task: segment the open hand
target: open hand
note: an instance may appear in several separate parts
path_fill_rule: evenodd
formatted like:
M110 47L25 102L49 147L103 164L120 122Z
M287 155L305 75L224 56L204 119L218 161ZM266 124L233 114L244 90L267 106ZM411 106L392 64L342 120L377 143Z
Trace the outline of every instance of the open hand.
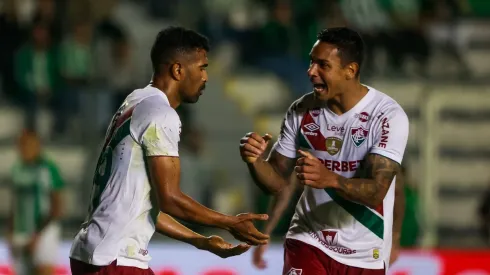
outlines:
M321 189L333 187L337 181L338 175L330 171L321 163L319 159L315 157L310 153L302 150L298 150L302 157L299 158L296 163L295 170L300 183L314 188Z
M225 241L224 239L218 236L211 236L206 238L205 238L203 243L200 249L206 250L222 258L226 258L242 254L250 249L250 245L244 244L234 245Z
M257 133L252 132L245 135L240 141L240 154L244 162L249 163L253 163L260 157L261 157L267 148L268 144L272 137L271 135L267 134L263 136L258 135Z
M237 240L245 242L250 245L255 245L268 244L269 236L262 233L256 229L253 223L254 220L264 221L268 219L268 215L264 214L257 214L248 213L237 215L235 221L229 226L229 231Z

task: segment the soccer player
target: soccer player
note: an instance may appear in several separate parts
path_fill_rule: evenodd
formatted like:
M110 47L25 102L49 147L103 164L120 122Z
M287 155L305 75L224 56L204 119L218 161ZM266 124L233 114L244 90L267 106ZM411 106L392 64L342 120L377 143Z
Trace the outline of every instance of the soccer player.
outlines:
M250 133L241 140L240 151L255 182L264 190L276 194L276 209L281 202L282 192L292 192L287 180L293 171L304 190L292 219L289 231L286 236L283 274L299 274L318 275L330 274L369 275L384 274L389 266L392 243L395 191L395 177L399 171L408 137L408 119L404 111L392 98L373 88L360 83L360 69L363 59L363 42L359 34L347 28L330 28L320 32L310 54L310 64L308 75L314 87L313 92L305 95L293 103L286 114L279 137L268 158L264 159L262 155L271 137Z
M207 78L206 68L208 64L207 53L209 49L208 39L193 31L178 27L169 27L159 33L151 50L151 59L154 72L152 82L145 88L136 90L128 96L113 118L108 130L97 165L93 182L93 189L88 218L75 238L70 253L72 274L93 274L94 269L102 274L153 274L148 264L151 258L148 249L148 244L155 230L176 239L190 243L199 248L208 250L223 257L237 255L246 251L250 245L267 244L268 236L259 232L253 225L253 220L266 220L268 215L250 214L242 214L235 216L227 216L202 206L182 192L179 187L180 167L178 145L181 128L181 122L175 110L181 103L196 103L203 92ZM230 232L237 239L247 243L235 247L218 237L205 238L195 233L173 220L171 216L187 221L224 229Z
M60 242L60 230L59 219L61 215L61 192L64 185L56 165L42 154L40 141L36 133L29 131L24 131L19 140L20 160L14 165L11 178L12 186L12 205L9 230L7 238L14 261L14 268L17 274L26 274L47 275L54 274L54 269L58 259L58 249Z

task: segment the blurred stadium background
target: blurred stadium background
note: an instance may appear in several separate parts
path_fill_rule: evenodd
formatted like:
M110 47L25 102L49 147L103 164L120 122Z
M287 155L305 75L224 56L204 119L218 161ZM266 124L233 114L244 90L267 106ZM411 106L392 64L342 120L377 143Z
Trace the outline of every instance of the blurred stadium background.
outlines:
M198 104L182 106L179 110L183 123L182 144L182 188L188 194L209 207L231 214L247 211L267 211L267 198L252 183L238 154L238 141L248 131L267 132L277 136L284 112L294 99L311 90L306 74L309 51L319 30L326 27L348 25L363 33L369 55L362 72L363 82L391 95L402 105L410 118L410 137L405 159L407 188L407 211L404 229L406 250L391 274L457 274L465 269L485 269L490 274L490 124L490 0L168 0L2 0L0 6L0 232L5 233L10 205L11 170L18 157L16 142L23 127L34 126L42 140L44 151L58 166L65 183L63 213L63 237L66 242L60 261L60 274L66 272L67 249L86 212L95 162L108 121L126 95L134 89L145 86L151 78L149 50L157 32L165 26L176 24L196 29L209 37L213 46L210 56L209 83ZM154 239L153 266L168 267L160 274L278 274L282 264L281 239L287 228L292 208L274 234L276 242L268 255L272 262L270 269L259 272L251 267L250 254L224 261L157 235ZM50 66L39 65L34 76L26 67L36 62L27 49L29 45L48 45ZM4 242L0 242L0 274L8 274L8 253ZM197 227L199 232L224 234Z

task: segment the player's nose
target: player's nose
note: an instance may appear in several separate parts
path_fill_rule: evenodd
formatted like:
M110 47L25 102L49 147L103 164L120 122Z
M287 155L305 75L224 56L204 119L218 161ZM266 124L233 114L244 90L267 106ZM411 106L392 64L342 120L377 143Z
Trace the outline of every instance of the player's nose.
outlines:
M316 64L314 64L310 66L307 71L307 76L308 74L309 79L311 79L318 76L317 71Z
M203 71L202 76L202 80L205 84L208 80L208 75L207 71Z

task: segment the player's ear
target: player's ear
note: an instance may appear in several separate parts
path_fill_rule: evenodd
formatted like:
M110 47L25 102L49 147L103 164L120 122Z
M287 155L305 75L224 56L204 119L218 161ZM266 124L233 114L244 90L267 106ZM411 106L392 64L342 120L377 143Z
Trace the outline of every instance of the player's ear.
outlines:
M346 73L346 79L349 80L356 78L357 74L357 73L359 70L359 66L357 63L353 62L351 62L345 67Z
M182 80L183 78L183 68L182 64L178 63L173 63L170 69L171 71L170 73L172 77L173 78L178 81Z

